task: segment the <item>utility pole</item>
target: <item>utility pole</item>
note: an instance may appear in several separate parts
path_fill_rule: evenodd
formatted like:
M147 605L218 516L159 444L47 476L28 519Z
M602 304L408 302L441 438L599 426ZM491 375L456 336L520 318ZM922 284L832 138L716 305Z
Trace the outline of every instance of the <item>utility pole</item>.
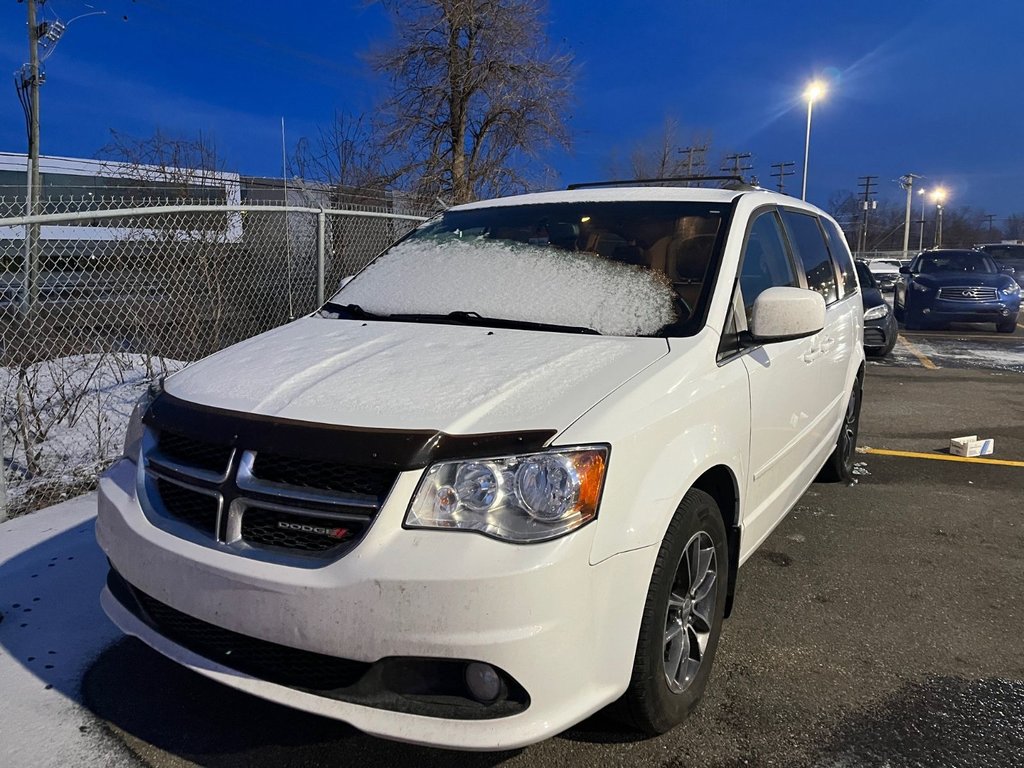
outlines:
M677 153L686 155L686 177L693 177L694 154L697 153L701 156L697 159L698 167L704 167L704 156L708 149L707 145L701 145L697 146L692 146L678 149ZM690 186L690 181L687 181L687 186ZM699 175L703 176L705 174L701 173Z
M753 154L749 153L736 153L725 156L726 165L721 166L721 171L731 171L733 175L742 178L744 171L752 170L753 166L750 164L744 164L743 161L751 158ZM732 163L732 167L729 167L728 163Z
M779 170L770 174L773 177L778 178L777 187L779 193L784 193L784 178L787 176L794 175L795 171L785 169L795 166L795 162L782 162L771 164L771 168Z
M906 205L903 250L903 259L906 260L909 254L909 246L911 210L914 179L923 177L912 173L908 173L900 177L899 181L902 187L906 192Z
M862 229L858 251L862 254L867 250L867 243L868 217L870 209L877 207L877 203L871 200L871 194L872 190L877 184L874 180L878 178L877 176L867 175L859 177L858 186L862 188L864 193L862 204L863 214L863 218Z
M993 222L997 215L991 214L985 214L981 217L987 220L989 234L993 233Z
M38 51L41 27L37 21L36 0L27 0L27 20L30 58L26 73L24 66L20 72L19 92L27 97L28 149L27 188L27 212L29 216L38 215L41 182L39 163L39 133L40 89L41 81ZM26 225L25 240L25 282L22 299L22 311L27 312L37 303L39 287L39 224Z

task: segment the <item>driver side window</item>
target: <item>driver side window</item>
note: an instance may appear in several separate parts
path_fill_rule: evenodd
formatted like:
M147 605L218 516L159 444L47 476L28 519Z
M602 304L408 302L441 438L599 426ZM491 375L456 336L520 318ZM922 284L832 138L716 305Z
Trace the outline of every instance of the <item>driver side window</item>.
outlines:
M740 272L740 287L748 325L749 326L755 301L764 290L773 287L799 287L799 283L785 244L777 214L773 210L760 215L751 227L744 249Z

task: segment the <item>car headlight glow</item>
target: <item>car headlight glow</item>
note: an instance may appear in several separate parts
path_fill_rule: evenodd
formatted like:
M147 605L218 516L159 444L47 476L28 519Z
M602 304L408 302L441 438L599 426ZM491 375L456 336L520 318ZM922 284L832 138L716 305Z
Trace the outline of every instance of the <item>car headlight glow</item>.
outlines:
M475 531L498 539L521 543L545 541L576 530L596 517L607 464L608 450L607 446L586 446L577 448L561 448L530 454L464 461L437 462L427 470L413 498L405 519L405 528L436 528Z
M1021 289L1019 285L1015 283L1011 283L1010 285L1002 289L1002 293L1010 296L1017 295L1021 293Z
M883 304L873 307L865 311L864 316L864 321L879 319L888 315L890 311L889 307L887 303L883 303Z

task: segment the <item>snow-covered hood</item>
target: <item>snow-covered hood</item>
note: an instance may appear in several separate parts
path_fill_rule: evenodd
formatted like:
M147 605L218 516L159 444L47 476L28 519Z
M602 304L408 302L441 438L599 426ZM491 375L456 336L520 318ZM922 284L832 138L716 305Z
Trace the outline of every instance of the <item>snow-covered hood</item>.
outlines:
M166 391L177 398L218 408L317 423L374 428L438 430L453 434L565 428L607 394L669 351L665 339L614 337L433 324L343 320L308 317L238 344L185 368L166 380Z

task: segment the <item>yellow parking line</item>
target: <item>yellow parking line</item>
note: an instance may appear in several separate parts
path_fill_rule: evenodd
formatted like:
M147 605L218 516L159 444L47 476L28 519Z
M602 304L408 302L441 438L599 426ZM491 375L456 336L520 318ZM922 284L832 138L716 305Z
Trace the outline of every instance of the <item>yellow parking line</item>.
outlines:
M977 457L972 458L942 454L925 453L860 447L856 450L861 453L891 456L971 463L1020 467L1024 467L1024 461L1019 461L983 458Z
M935 370L940 367L935 364L913 344L902 335L898 335L898 341L903 344L912 355L917 358L923 367L930 370Z

